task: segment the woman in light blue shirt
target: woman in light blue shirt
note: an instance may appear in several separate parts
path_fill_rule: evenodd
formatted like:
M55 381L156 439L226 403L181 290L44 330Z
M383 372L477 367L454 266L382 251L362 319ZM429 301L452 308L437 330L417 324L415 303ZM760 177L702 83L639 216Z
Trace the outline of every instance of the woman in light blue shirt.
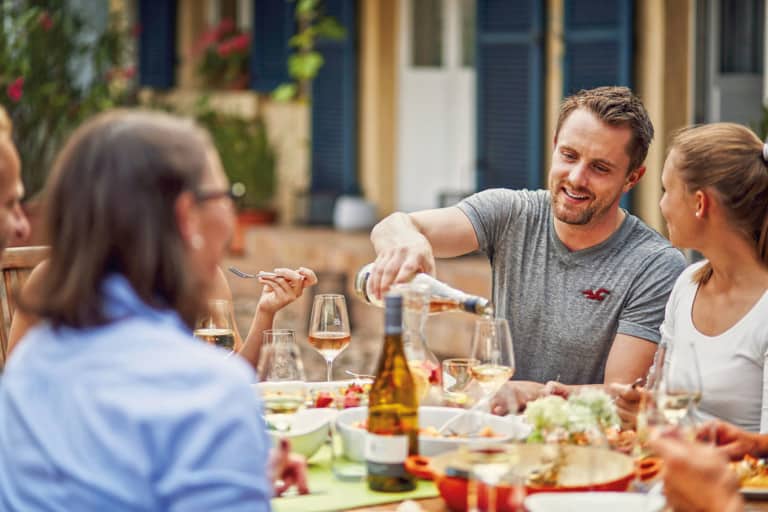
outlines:
M41 319L15 351L0 382L0 510L129 510L156 511L268 510L273 486L266 471L269 447L258 400L250 386L255 377L249 365L193 338L189 330L208 295L233 228L234 212L225 175L208 135L193 123L166 114L118 110L95 117L78 129L59 155L48 183L45 221L51 246L49 266L39 295L23 306Z

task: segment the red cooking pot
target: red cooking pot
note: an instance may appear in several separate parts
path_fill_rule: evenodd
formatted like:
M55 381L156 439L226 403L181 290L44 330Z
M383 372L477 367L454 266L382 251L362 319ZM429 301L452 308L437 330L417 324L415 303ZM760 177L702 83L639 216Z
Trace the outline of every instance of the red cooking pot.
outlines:
M636 474L635 465L632 458L627 455L605 449L583 446L535 444L515 445L517 462L513 465L519 474L526 475L549 465L558 455L558 450L563 450L563 462L558 474L558 484L553 486L526 484L526 494L541 492L608 491L626 491ZM465 511L467 507L468 476L470 468L465 451L458 450L431 457L413 456L406 461L408 471L421 478L434 480L441 496L452 511ZM513 512L524 496L513 496L511 486L502 484L496 488L497 511L502 512ZM482 484L478 484L478 503L481 510L487 510L487 494Z

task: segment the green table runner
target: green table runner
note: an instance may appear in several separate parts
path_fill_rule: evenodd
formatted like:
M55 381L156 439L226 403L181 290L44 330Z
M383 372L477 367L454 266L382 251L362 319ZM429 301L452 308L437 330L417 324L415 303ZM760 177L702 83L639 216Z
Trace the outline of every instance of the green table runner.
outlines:
M401 501L408 499L419 499L437 497L439 494L433 482L418 480L416 490L403 493L383 493L369 490L366 482L345 482L335 479L330 470L330 452L328 446L324 446L309 462L309 483L311 494L304 496L294 496L283 498L276 498L271 501L273 512L329 512Z

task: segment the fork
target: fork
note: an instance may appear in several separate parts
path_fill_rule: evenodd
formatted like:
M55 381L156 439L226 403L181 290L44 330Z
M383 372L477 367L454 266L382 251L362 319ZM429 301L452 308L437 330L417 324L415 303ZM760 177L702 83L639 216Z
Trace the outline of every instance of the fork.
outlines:
M229 271L239 277L244 278L250 278L273 277L283 277L273 272L260 271L255 274L245 272L231 265L228 269ZM301 280L303 280L305 276L301 275Z
M475 437L483 425L477 425L475 420L474 413L478 411L490 401L492 397L489 395L484 397L483 397L469 408L464 410L446 421L438 430L438 434L442 435L445 433L452 435L462 435L466 437ZM460 420L472 417L473 419L471 428L463 433L459 432L452 427Z

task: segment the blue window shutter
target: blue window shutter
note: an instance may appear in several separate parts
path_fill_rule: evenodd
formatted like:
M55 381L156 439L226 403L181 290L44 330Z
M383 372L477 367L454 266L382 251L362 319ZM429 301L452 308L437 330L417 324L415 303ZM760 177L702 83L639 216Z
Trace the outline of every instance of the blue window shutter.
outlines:
M250 87L254 90L266 93L272 92L277 86L290 80L287 70L287 62L291 52L289 45L289 40L295 32L294 2L287 0L253 0L253 9L251 53L249 66L250 80Z
M563 63L564 92L567 96L579 90L609 85L622 85L632 87L633 0L564 0L564 31L565 53Z
M633 0L564 0L564 33L565 53L563 61L563 76L564 92L566 96L581 90L602 86L619 85L632 87L633 27ZM621 197L621 206L626 209L630 209L632 192Z
M140 0L138 6L138 13L140 31L139 36L139 85L162 89L167 89L173 87L175 83L176 51L176 22L177 0Z
M520 188L539 188L542 182L541 174L543 91L543 30L544 22L543 3L538 0L477 0L477 106L478 190L495 187Z
M346 30L346 38L340 41L326 40L318 42L316 49L323 55L324 64L312 84L311 157L311 192L335 195L358 193L357 162L357 0L326 0L323 4L325 14L334 17Z

